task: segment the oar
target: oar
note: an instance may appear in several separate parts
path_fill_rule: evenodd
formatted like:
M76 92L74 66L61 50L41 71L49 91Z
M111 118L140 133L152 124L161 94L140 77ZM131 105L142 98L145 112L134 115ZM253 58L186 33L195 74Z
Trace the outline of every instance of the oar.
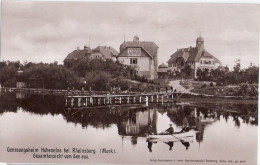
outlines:
M172 136L177 139L181 141L186 141L175 136L173 135L175 134L169 134ZM194 137L192 136L186 136L189 137Z
M181 139L177 137L172 134L169 134L172 136L177 139L181 141L183 139Z

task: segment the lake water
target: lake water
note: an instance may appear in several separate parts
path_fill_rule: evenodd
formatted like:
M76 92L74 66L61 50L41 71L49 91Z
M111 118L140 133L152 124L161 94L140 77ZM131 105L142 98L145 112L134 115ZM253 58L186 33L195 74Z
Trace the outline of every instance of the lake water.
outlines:
M208 100L198 102L190 100L186 101L176 101L172 103L144 105L128 105L100 107L96 107L81 109L68 109L64 108L64 101L63 97L57 96L39 96L35 95L29 96L23 99L18 95L1 95L0 100L0 162L11 162L64 163L106 163L149 164L153 163L158 164L216 164L216 160L219 164L247 164L253 165L257 164L258 107L257 103L252 103L240 104L239 102L225 101L222 103L209 102ZM147 141L148 132L156 134L166 130L171 123L175 131L180 131L184 123L189 123L195 136L184 141L176 140L173 142L159 141L154 143ZM54 154L55 158L38 158L46 154L43 149L55 149L55 152L49 152L49 156ZM33 152L15 152L14 148L20 149L22 148L29 149ZM78 159L72 154L84 155ZM72 152L75 147L80 153ZM65 155L71 155L71 158L65 158ZM70 152L65 152L68 148ZM39 149L38 153L35 149Z

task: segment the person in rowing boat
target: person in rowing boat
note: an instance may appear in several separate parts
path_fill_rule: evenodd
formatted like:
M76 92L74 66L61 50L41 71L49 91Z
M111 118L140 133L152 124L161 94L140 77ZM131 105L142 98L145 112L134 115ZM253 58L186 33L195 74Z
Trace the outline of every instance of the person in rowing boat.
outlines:
M187 122L180 132L180 133L189 132L190 128L188 122Z
M174 130L171 123L170 125L169 123L170 127L168 129L161 133L159 134L162 135L167 135L175 133L174 132Z

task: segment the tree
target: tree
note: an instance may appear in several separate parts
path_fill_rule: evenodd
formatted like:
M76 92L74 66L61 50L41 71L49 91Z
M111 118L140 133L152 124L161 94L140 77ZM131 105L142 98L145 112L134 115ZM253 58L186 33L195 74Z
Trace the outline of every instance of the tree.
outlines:
M199 68L198 68L196 73L197 77L197 78L200 82L202 79L202 70Z
M184 78L191 78L192 77L191 72L192 74L192 70L190 66L190 65L186 65L182 71L184 74Z

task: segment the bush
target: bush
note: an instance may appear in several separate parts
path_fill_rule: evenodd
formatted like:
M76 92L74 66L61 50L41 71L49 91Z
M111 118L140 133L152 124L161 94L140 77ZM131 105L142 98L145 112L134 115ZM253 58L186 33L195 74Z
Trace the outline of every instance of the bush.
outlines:
M99 90L97 91L104 90L109 90L110 88L111 78L111 74L107 72L93 71L91 72L87 72L85 75L84 81L85 79L86 83L86 86L88 90L90 86L92 90Z
M207 84L206 83L202 85L201 88L203 88L207 87Z

